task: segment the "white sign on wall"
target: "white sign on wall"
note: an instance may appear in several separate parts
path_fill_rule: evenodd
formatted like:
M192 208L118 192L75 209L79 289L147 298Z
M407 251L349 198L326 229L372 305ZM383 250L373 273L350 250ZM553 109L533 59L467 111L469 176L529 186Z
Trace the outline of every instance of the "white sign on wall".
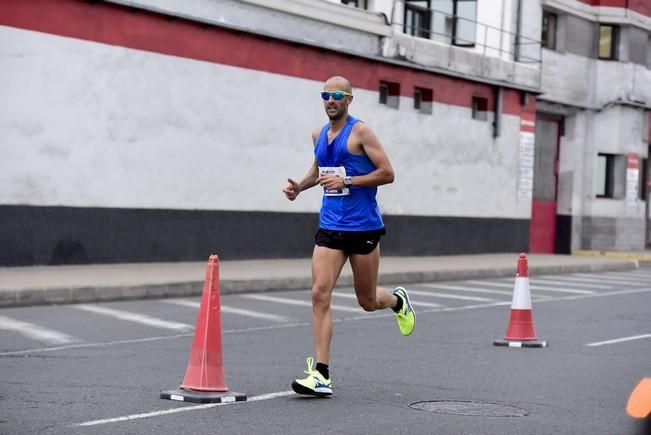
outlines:
M526 131L520 131L519 158L519 168L518 191L518 201L532 201L534 170L534 143L535 137L534 133Z
M627 157L626 186L626 193L625 202L627 207L636 207L638 198L639 172L639 155L635 153L629 153Z

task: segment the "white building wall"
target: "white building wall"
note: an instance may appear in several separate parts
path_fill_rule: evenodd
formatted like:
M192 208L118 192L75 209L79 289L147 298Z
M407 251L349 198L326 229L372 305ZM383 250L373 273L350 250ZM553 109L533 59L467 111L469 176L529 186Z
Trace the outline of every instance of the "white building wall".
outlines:
M0 39L9 43L0 46L0 92L10 104L0 105L0 131L4 132L0 152L0 205L62 205L66 206L317 212L321 196L317 189L305 193L300 201L288 203L281 192L287 176L301 178L313 159L310 132L326 121L318 94L322 83L312 81L5 27L0 27ZM380 189L380 203L385 213L442 216L529 218L531 204L517 202L519 117L503 115L502 135L494 141L490 119L486 122L471 119L470 108L434 104L432 115L416 113L410 98L402 98L399 111L378 104L376 91L356 90L351 113L368 122L385 145L397 173L396 184Z
M541 99L558 103L581 107L590 107L594 105L595 60L589 58L567 53L561 53L545 49L542 53L543 65L543 71L541 83L542 91ZM569 69L568 65L573 65Z

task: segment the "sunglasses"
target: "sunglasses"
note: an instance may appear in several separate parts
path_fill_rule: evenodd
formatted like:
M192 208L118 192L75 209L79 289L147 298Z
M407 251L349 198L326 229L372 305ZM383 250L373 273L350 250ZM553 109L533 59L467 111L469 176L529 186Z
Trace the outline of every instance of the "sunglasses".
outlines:
M330 92L326 91L321 92L321 96L324 101L328 101L331 97L336 101L338 101L342 99L346 96L351 96L353 95L349 93L344 91L339 90Z

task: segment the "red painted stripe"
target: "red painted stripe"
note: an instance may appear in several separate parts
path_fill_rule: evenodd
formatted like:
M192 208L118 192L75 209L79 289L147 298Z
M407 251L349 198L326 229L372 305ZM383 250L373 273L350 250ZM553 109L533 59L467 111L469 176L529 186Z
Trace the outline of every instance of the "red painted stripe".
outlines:
M323 81L334 74L348 77L354 87L377 91L380 81L400 83L400 95L413 97L414 87L433 89L433 102L470 107L473 95L488 99L488 110L494 110L495 104L494 86L336 52L324 49L228 29L109 3L77 0L2 0L0 4L0 25L31 30L135 49L314 80ZM504 113L520 115L521 91L504 89Z
M599 6L616 7L625 8L626 6L626 0L578 0L584 3L593 6Z
M639 13L646 16L651 16L651 0L578 0L581 2L593 6L613 7L629 9Z
M505 113L514 114L520 114L522 107L523 92L510 89L503 89L503 109Z

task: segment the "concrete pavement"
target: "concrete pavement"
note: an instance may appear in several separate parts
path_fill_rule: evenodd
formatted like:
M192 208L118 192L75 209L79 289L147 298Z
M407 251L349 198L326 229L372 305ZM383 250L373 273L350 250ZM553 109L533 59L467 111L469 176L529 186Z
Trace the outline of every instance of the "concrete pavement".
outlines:
M51 304L80 303L165 297L183 297L201 295L207 261L205 262L152 263L18 267L0 268L0 307L8 307ZM461 279L475 279L514 276L519 253L413 257L383 257L380 266L380 284L403 284ZM220 260L220 290L222 294L297 289L309 289L311 285L310 259L265 259L237 261ZM609 270L628 270L638 268L637 259L606 257L532 254L528 256L530 276L534 279L537 274L587 272ZM347 263L338 282L342 286L352 285L352 273Z

